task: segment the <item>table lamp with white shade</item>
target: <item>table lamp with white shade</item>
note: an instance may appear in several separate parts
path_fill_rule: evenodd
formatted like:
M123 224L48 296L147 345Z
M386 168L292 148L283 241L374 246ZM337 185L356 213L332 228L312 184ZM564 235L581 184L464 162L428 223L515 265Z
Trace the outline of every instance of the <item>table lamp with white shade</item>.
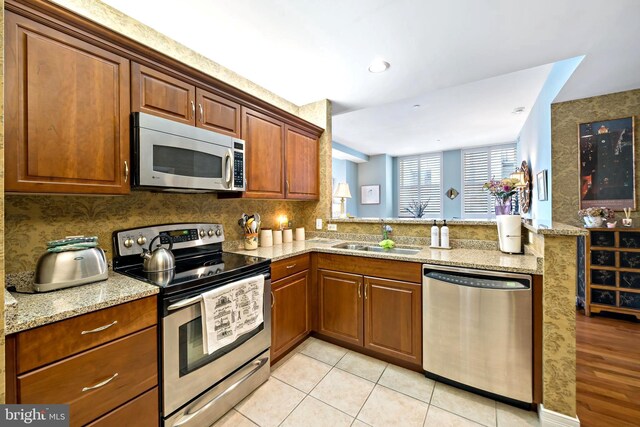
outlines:
M347 218L345 207L345 198L352 198L350 191L348 183L344 182L338 184L336 190L333 197L341 198L340 218Z

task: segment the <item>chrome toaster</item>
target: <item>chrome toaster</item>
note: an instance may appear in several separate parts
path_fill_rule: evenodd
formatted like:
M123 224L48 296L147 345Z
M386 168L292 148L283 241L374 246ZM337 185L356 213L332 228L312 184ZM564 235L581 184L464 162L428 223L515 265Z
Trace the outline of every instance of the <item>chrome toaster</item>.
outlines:
M45 292L80 285L100 281L107 280L108 276L108 268L105 253L101 248L94 247L85 249L61 252L47 252L40 257L37 263L33 288L34 292Z

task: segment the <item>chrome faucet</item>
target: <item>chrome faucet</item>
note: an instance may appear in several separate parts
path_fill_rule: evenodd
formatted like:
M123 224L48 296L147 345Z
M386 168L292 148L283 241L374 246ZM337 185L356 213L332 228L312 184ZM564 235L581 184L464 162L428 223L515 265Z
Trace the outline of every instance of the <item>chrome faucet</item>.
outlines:
M387 240L388 238L388 234L392 232L393 230L391 226L387 224L384 224L384 221L382 224L382 234L383 240Z

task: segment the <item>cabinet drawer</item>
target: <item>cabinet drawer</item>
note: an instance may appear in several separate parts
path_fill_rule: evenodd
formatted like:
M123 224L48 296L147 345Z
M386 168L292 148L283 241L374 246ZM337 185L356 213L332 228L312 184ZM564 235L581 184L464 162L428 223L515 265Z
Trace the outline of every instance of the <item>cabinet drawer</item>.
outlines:
M415 283L422 283L422 264L415 262L398 261L364 257L320 253L317 257L318 263L317 268L338 271L342 271L351 273Z
M159 422L158 393L158 388L156 387L104 416L88 425L88 427L103 427L135 425L137 427L157 427Z
M309 268L310 261L309 260L309 254L305 254L275 262L271 266L271 278L272 282L291 275L300 272Z
M153 325L157 324L156 296L153 296L64 320L59 322L25 331L17 334L17 370L19 374L91 348Z
M97 418L157 385L157 327L150 328L46 367L18 377L19 403L45 404L58 403L66 403L70 405L71 426L83 425Z

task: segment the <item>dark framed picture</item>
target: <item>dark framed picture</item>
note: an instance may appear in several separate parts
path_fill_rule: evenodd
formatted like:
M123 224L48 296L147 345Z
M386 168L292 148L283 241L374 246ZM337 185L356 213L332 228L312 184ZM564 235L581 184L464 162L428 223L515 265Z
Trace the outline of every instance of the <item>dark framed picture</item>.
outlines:
M376 204L380 204L380 185L362 185L361 188L361 204L365 205Z
M548 185L547 171L546 169L539 172L536 176L536 180L538 191L538 201L544 201L548 200L548 189L547 185Z
M579 124L579 193L580 209L605 206L617 210L622 210L626 208L636 209L635 196L635 160L634 117L618 118Z

